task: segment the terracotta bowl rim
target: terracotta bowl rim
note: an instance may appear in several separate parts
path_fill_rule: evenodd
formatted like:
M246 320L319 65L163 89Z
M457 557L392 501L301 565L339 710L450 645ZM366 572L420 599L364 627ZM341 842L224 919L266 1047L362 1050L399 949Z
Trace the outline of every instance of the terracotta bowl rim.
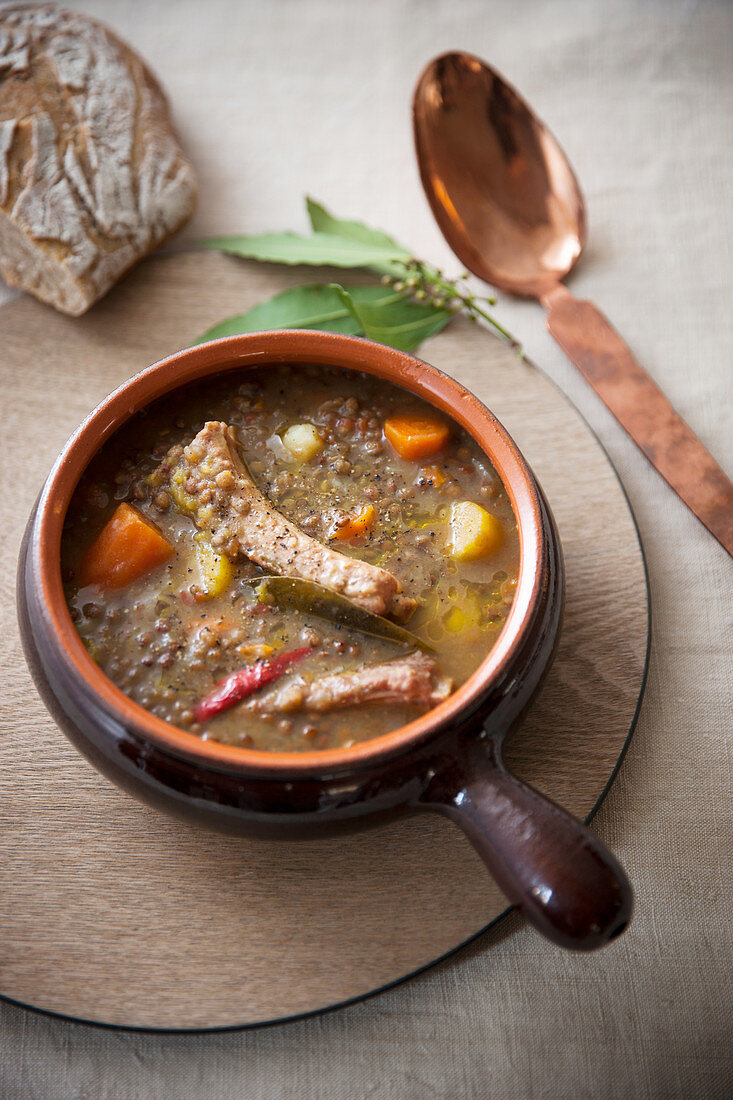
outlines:
M529 467L508 432L476 396L450 376L415 356L361 338L314 330L272 330L223 338L183 349L134 374L94 408L67 441L47 479L38 502L30 546L34 580L40 591L39 608L68 676L84 685L85 694L92 698L126 730L173 755L219 771L286 779L360 770L416 748L452 724L458 724L471 704L477 702L507 671L520 648L542 592L541 568L547 546L538 491ZM92 660L75 628L64 597L60 563L60 543L67 507L81 475L104 442L142 407L180 387L228 370L259 366L267 362L334 366L371 373L418 395L462 425L490 458L508 493L519 526L520 568L515 600L502 631L481 665L446 701L404 726L348 748L287 753L250 749L206 740L157 718L125 695Z

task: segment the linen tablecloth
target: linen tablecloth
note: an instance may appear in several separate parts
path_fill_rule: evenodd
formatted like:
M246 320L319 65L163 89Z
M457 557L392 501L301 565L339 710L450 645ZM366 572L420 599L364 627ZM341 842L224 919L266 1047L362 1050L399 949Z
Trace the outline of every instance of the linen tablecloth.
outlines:
M464 47L487 58L514 82L558 136L576 168L589 202L590 244L570 287L600 305L724 469L733 470L733 307L733 5L722 0L536 0L368 0L172 1L159 4L99 0L75 6L107 22L142 53L159 75L171 98L180 135L201 176L199 214L176 245L207 234L306 228L302 196L309 192L339 213L383 227L423 255L459 272L423 200L412 150L409 104L413 83L426 60L447 49ZM49 1018L0 1002L0 1096L5 1100L228 1098L512 1098L723 1097L731 1090L731 758L733 643L733 567L730 559L662 482L544 331L541 307L501 296L495 312L584 414L608 450L630 498L648 559L654 639L647 692L631 749L594 826L623 860L636 887L637 907L631 930L601 953L573 957L544 942L515 915L437 968L365 1002L316 1018L249 1032L191 1036L155 1036L101 1030Z

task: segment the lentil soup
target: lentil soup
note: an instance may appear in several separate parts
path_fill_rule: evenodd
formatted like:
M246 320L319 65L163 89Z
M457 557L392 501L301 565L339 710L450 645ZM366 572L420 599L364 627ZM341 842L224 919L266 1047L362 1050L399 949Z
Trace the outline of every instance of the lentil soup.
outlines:
M134 416L96 455L75 491L63 529L62 568L70 614L91 656L122 691L150 712L205 739L261 749L289 751L347 746L396 729L438 703L473 673L495 642L511 607L520 562L517 526L505 490L486 456L467 433L419 398L381 379L337 368L276 365L257 370L232 371L174 392Z

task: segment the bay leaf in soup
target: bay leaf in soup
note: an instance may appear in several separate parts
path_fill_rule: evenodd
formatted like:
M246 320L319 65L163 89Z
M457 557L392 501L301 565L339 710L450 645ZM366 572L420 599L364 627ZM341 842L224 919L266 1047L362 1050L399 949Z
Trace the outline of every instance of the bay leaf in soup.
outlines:
M273 602L279 606L310 613L341 626L403 645L433 653L435 649L413 633L385 618L365 610L344 596L316 583L294 577L274 576L261 579L254 590L263 602Z

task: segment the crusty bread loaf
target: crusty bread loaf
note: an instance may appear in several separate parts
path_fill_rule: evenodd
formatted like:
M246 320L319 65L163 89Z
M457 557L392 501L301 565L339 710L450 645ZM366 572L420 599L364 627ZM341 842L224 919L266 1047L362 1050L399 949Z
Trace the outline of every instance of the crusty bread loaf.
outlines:
M80 14L48 4L25 6L0 7L0 272L10 285L19 286L71 316L83 314L131 265L181 227L193 214L197 192L196 177L178 142L162 90L139 56L100 24Z

